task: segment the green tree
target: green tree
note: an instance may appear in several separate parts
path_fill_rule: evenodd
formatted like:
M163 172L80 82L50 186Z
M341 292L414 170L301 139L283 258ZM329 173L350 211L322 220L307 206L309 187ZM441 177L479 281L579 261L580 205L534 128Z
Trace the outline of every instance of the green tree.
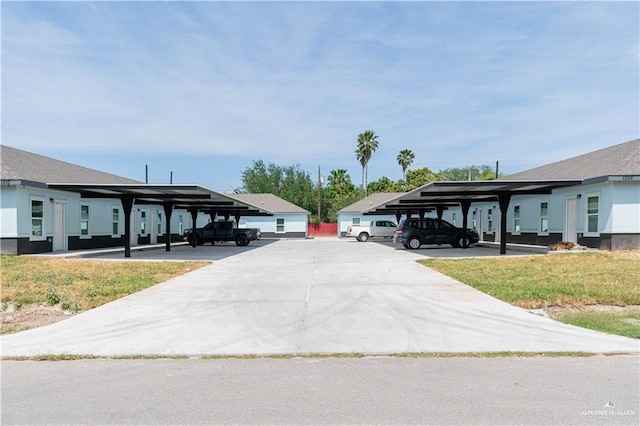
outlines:
M417 169L409 170L406 175L406 179L401 187L401 191L409 191L419 187L427 184L431 182L440 180L439 176L426 167Z
M286 166L282 167L272 163L265 164L261 159L253 162L252 166L245 169L241 174L241 179L243 187L237 190L237 192L251 193L270 193L278 196L311 212L317 214L317 189L308 172L301 170L300 165Z
M473 165L459 168L450 168L442 170L438 172L442 180L447 181L470 181L491 180L495 179L495 171L489 165Z
M343 169L337 169L331 171L328 177L328 182L329 186L334 188L338 192L342 192L348 185L352 185L347 170Z
M402 192L401 186L397 183L391 180L385 176L383 176L376 181L372 182L368 185L368 189L373 193Z
M373 153L378 147L378 137L373 130L366 130L358 135L357 142L356 156L363 168L363 188L365 196L367 195L367 185L368 163Z
M403 176L402 181L406 180L406 171L409 166L413 163L415 156L411 150L407 149L402 149L397 157L398 164L402 166Z
M355 186L352 182L350 177L346 170L341 169L331 171L328 177L328 185L324 192L324 201L323 206L326 206L326 215L325 220L329 222L335 222L337 219L337 211L357 201L362 198L362 193Z

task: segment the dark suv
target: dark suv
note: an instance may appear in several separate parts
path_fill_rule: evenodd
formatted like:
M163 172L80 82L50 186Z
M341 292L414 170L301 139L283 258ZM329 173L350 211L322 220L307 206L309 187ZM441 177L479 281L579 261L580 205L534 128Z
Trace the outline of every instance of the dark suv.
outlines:
M408 249L417 249L424 244L450 244L454 247L466 247L479 241L479 235L474 229L467 229L466 234L466 242L463 235L463 229L459 228L444 220L433 218L409 218L400 222L394 234L393 241L396 243L401 244Z

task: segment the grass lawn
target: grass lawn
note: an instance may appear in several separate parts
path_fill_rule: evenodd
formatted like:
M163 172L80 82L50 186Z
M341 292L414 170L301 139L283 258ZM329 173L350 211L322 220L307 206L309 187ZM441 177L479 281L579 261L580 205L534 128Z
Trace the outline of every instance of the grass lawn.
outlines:
M579 307L598 304L619 306L640 305L640 252L589 252L552 254L544 256L465 259L422 259L420 263L506 302L525 308L543 308L548 306ZM628 317L629 313L606 312L585 312L561 315L556 318L561 321L592 329L634 337L640 337L640 322L637 316Z
M58 306L63 309L75 312L85 311L204 266L209 262L145 262L105 261L15 256L0 256L1 292L1 310L6 311L9 305L18 310L27 305L43 305Z

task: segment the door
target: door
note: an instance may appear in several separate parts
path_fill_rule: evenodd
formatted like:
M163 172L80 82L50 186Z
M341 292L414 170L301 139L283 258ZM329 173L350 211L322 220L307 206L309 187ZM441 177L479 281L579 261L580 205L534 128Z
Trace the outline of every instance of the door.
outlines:
M67 248L66 240L65 217L65 203L61 202L54 202L54 222L53 245L53 251L65 251Z
M572 242L577 243L576 211L577 212L577 198L571 198L566 200L566 207L565 228L563 236L563 241L568 242Z
M476 231L477 231L479 235L480 241L484 241L483 235L484 236L483 210L478 208L474 214L474 221L473 226Z
M130 245L133 246L137 246L138 244L138 235L136 227L136 212L135 210L131 212L130 223Z
M151 225L150 223L150 244L154 245L157 244L157 239L158 235L157 230L157 212L152 210L150 212Z

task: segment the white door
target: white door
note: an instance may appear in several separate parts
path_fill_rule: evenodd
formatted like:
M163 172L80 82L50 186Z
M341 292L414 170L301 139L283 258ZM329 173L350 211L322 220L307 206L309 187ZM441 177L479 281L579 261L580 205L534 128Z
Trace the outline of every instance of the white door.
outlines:
M477 209L475 217L474 229L475 228L479 235L480 241L484 241L483 237L484 231L483 214L483 210L481 209Z
M54 222L53 245L53 251L62 251L66 250L67 246L66 242L65 221L65 203L61 202L54 202Z
M137 221L136 219L136 215L137 211L135 209L131 211L130 222L130 246L134 246L138 245L138 236L136 226Z
M563 241L568 242L572 242L576 243L577 241L576 215L577 209L577 198L571 198L566 200L566 207L565 228L563 236Z
M150 228L149 232L150 234L150 244L157 244L157 212L151 209L150 214L150 223L151 221Z
M495 215L494 226L495 242L500 242L502 237L501 232L501 210L498 208L494 208L494 217Z

